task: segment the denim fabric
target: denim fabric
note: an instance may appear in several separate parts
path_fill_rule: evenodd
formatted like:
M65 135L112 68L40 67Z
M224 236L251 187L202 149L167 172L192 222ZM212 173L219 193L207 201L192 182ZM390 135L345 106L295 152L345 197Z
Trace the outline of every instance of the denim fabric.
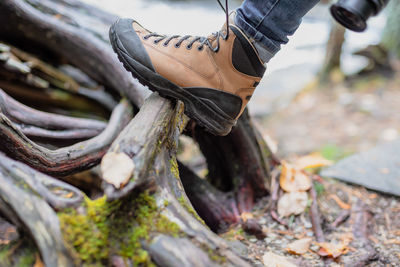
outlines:
M241 6L236 11L235 24L244 31L245 34L253 41L255 41L255 45L260 55L265 62L267 62L279 51L282 44L286 44L288 41L288 36L292 35L298 28L304 15L320 1L318 0L245 0ZM263 47L266 51L260 51Z

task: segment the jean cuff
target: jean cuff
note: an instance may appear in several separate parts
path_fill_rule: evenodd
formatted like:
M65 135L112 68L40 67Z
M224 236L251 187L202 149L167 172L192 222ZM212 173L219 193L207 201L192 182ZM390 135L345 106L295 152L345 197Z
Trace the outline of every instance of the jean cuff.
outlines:
M264 62L268 62L271 57L272 58L280 49L280 45L278 45L272 40L268 39L265 35L261 33L255 28L246 21L243 16L240 12L237 12L235 18L235 25L239 27L247 36L250 40L255 42L257 43L256 48L257 46L257 49L261 48L265 49L265 54L269 54L270 58ZM262 52L259 53L262 54Z

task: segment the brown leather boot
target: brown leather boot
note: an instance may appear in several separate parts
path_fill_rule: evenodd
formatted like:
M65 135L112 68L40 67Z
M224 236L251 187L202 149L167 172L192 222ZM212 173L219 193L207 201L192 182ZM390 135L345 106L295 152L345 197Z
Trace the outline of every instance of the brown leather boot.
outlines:
M265 71L265 67L259 58L255 49L243 32L230 20L220 31L208 37L182 36L175 35L171 36L159 35L148 30L132 19L120 19L110 28L110 38L113 48L126 69L143 84L156 91L162 96L182 100L185 105L185 113L210 132L217 135L225 135L229 133L246 106Z

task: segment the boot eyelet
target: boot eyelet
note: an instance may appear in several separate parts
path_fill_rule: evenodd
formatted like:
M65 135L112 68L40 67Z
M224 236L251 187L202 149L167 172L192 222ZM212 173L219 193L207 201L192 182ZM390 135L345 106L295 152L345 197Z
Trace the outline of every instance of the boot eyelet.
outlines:
M143 36L144 41L145 40L148 40L150 38L147 36Z
M163 45L165 47L169 46L168 45L168 44L164 42Z
M192 45L187 45L186 48L188 50L192 49Z
M180 48L180 44L175 44L175 46L174 44L175 48Z
M200 51L201 51L205 48L202 46L200 46L197 48L199 52Z
M158 44L160 42L156 40L153 41L154 44Z

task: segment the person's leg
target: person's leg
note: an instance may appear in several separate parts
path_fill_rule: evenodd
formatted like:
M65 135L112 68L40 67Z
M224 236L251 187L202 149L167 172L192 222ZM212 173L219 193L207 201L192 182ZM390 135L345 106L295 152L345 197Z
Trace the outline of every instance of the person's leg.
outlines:
M298 28L304 15L320 1L318 0L245 0L241 6L236 10L237 14L235 18L235 24L244 31L247 36L251 39L259 52L260 56L264 62L268 62L280 49L281 45L288 43L288 36L292 35Z

